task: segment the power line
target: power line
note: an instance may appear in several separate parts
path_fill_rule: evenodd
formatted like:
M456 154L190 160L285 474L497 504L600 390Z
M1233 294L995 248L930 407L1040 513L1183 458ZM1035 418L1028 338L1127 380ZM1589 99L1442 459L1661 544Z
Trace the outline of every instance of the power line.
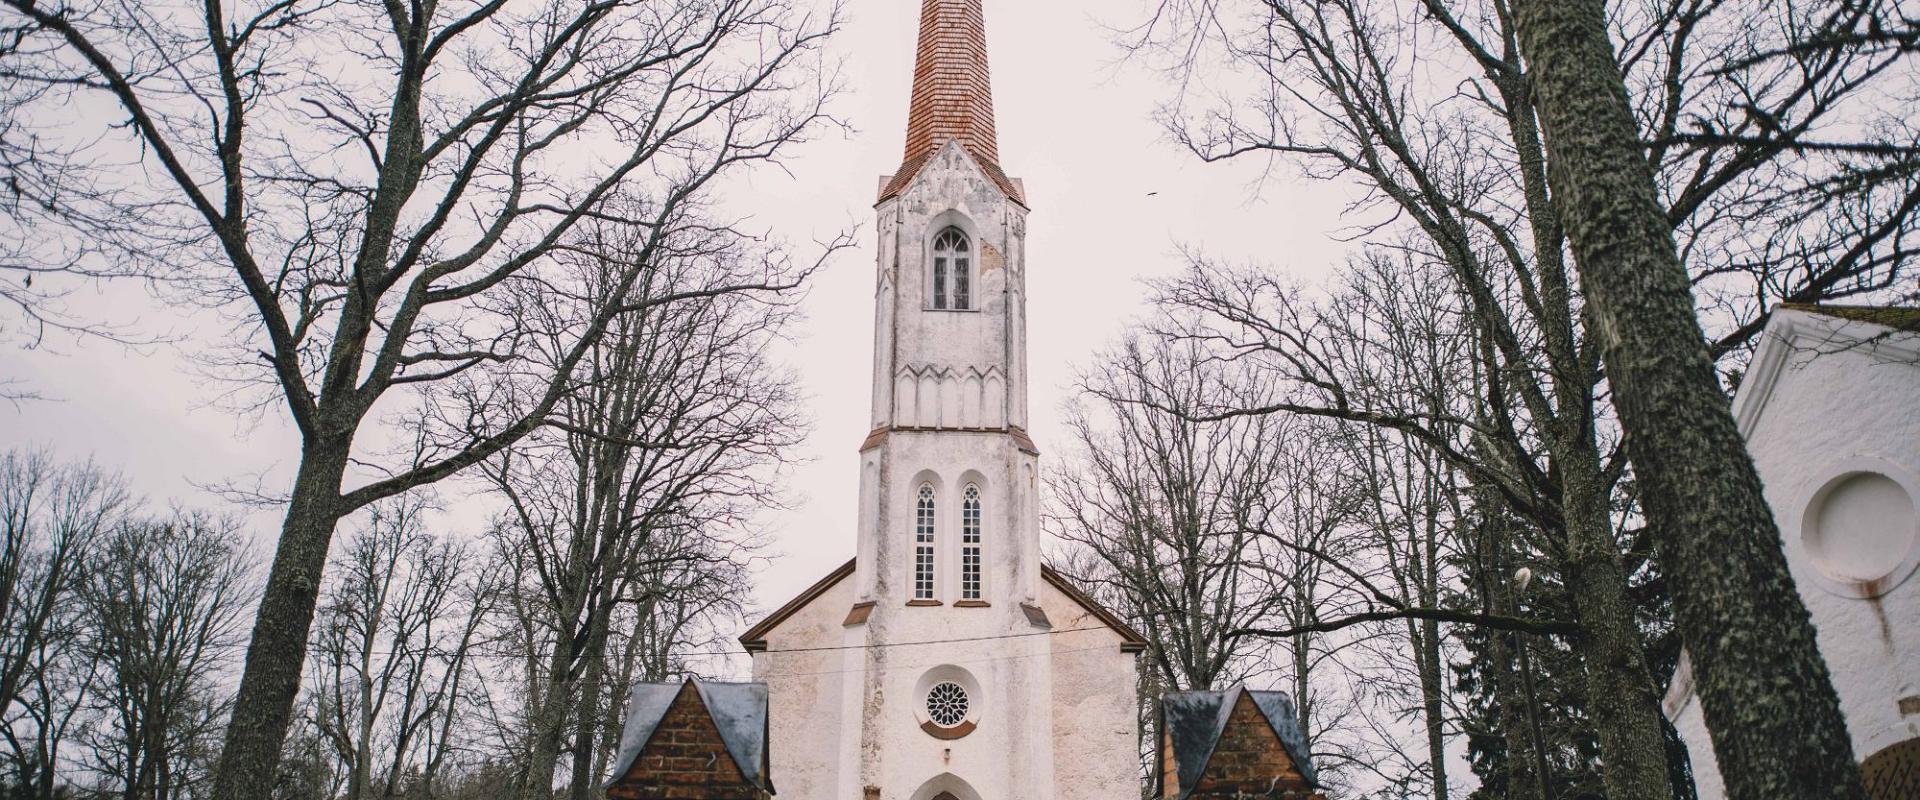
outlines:
M1085 627L1012 634L905 642L799 648L773 649L758 651L764 653L796 653L925 645L963 643L1023 638L1039 636L1047 636L1100 629L1105 626L1090 626Z
M760 654L803 653L877 649L950 644L958 644L1017 639L1099 630L1105 626L1082 627L1021 633L900 642L888 642L812 647L771 649L748 652L748 655ZM475 650L461 653L440 648L423 648L416 650L375 650L361 651L310 644L308 651L342 657L350 657L363 655L379 657L406 656L427 656L477 658L520 659L539 656L536 654L487 652ZM722 657L740 654L741 650L721 651L687 651L666 653L670 657ZM607 658L607 654L600 654L597 658Z
M1006 656L915 664L891 664L880 667L876 670L865 667L798 673L783 673L767 676L771 679L779 679L828 676L874 671L921 670L936 666L951 665L973 665L1047 656L1054 656L1087 652L1109 650L1111 645L1099 645L1099 646L1061 650L1052 650L1042 653L1017 654Z

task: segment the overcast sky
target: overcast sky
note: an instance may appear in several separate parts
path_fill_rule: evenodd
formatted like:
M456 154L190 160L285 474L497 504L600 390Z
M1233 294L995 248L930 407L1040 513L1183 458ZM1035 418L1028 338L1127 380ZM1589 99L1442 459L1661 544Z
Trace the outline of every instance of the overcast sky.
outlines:
M1024 180L1030 202L1028 264L1033 431L1045 464L1064 444L1059 415L1075 370L1146 311L1141 279L1177 269L1176 246L1194 245L1223 258L1261 262L1314 282L1342 258L1344 248L1333 239L1342 200L1326 185L1305 183L1285 166L1264 177L1258 163L1204 165L1169 142L1151 115L1172 90L1162 77L1120 63L1109 28L1132 26L1144 12L1139 0L985 0L1002 162L1008 173ZM848 136L830 135L791 152L786 173L763 172L729 201L777 236L803 243L858 224L861 246L845 253L813 286L795 345L783 353L803 377L815 426L787 486L797 507L765 516L776 552L759 580L758 607L773 608L853 554L857 468L855 449L866 433L871 368L873 275L872 204L879 176L892 173L901 158L919 0L849 0L850 24L832 47L845 61L848 93L836 110L858 129ZM275 490L285 486L298 446L283 419L239 420L214 400L225 388L195 377L192 342L225 335L220 322L163 304L130 285L77 295L76 303L123 320L137 317L143 329L181 332L184 345L131 351L108 345L53 341L48 349L0 351L0 376L16 377L53 399L0 408L0 446L44 445L66 458L90 457L119 470L156 503L218 508L220 499L197 487L259 475ZM265 561L278 516L256 513L251 519ZM471 529L483 521L473 513L452 512L443 525Z

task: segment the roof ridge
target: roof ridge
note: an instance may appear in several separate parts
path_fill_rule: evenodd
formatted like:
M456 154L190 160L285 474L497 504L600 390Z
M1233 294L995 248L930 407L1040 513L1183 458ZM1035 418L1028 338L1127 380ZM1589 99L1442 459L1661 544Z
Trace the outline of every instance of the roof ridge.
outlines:
M1807 313L1842 320L1872 324L1904 332L1920 330L1920 306L1810 303L1785 302L1779 304L1775 309Z

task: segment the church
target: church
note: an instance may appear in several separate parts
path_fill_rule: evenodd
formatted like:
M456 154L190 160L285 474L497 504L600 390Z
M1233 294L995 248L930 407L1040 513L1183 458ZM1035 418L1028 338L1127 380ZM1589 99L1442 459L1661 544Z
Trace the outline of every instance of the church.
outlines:
M1135 657L1145 639L1041 563L1037 447L1028 435L1027 202L1023 185L999 166L981 0L924 0L902 162L876 184L876 301L870 433L859 446L859 510L853 559L743 634L756 680L769 686L772 767L781 800L1107 800L1139 796L1141 770Z
M1144 760L1137 657L1149 644L1142 635L1041 561L1039 450L1028 434L1026 192L999 164L981 0L923 0L903 161L877 182L874 344L870 432L859 445L858 514L852 558L750 628L740 639L752 662L752 683L643 684L633 688L608 797L624 800L1122 800L1141 797L1145 786L1166 800L1320 796L1306 745L1285 694L1243 690L1181 692L1160 698L1153 715L1154 757Z

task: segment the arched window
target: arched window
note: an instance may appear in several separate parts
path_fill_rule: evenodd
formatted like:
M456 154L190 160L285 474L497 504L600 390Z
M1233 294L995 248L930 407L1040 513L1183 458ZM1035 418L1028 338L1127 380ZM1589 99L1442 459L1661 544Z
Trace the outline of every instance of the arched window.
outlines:
M935 493L931 484L924 484L919 488L916 512L914 562L913 598L917 600L934 600L934 547L935 525Z
M957 227L947 227L936 238L933 246L931 284L931 304L934 309L967 310L971 308L971 247L968 237Z
M982 596L981 567L982 563L982 539L981 524L982 518L981 493L976 485L968 485L964 493L962 515L961 584L962 600L979 600Z

